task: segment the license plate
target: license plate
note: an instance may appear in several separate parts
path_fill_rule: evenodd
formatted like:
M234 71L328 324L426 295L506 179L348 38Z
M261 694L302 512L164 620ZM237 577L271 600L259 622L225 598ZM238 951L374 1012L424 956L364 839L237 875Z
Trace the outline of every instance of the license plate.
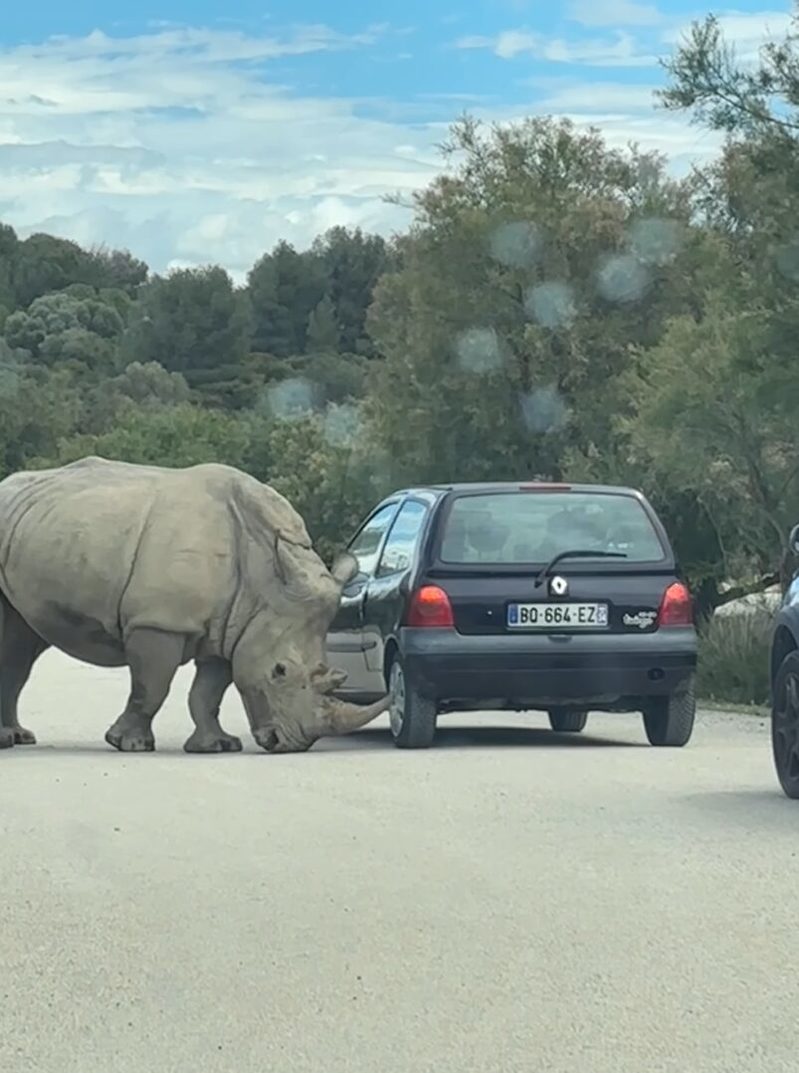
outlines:
M606 604L584 603L554 604L538 603L534 604L509 604L507 614L507 627L517 629L549 629L554 628L577 629L606 628L608 624L608 608Z

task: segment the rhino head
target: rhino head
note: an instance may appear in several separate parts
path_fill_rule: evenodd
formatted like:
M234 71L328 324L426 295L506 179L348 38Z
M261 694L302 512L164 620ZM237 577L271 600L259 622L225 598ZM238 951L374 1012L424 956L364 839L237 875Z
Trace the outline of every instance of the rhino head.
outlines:
M346 702L333 695L346 680L346 673L320 662L310 673L299 663L277 662L272 669L272 680L268 689L242 692L243 698L255 741L269 753L306 752L319 738L350 733L368 724L389 708L389 698L385 697L373 704L361 705Z
M326 635L338 607L342 588L357 572L357 562L350 554L338 558L330 571L315 579L313 586L304 586L302 593L294 590L293 628L284 628L279 636L266 646L270 657L264 665L263 650L259 652L259 672L238 684L253 736L258 745L270 753L302 752L307 750L321 737L350 733L368 724L390 707L389 695L372 704L360 705L344 701L334 695L346 681L346 672L328 666L324 658Z

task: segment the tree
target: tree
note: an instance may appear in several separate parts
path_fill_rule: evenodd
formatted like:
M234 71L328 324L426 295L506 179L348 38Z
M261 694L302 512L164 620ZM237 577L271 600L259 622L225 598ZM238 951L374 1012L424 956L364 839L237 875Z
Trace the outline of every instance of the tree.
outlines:
M374 349L366 329L366 320L377 283L389 263L386 244L381 236L365 234L359 227L353 231L336 226L315 242L312 248L324 267L327 279L327 297L331 300L337 334L336 347L344 352L374 355Z
M59 439L70 435L79 427L83 411L81 400L67 373L62 370L52 373L42 368L35 369L4 360L0 366L0 478L34 464L34 460L41 455L52 457L56 450Z
M708 307L701 321L684 315L670 322L660 343L645 354L629 384L637 399L636 415L629 423L633 453L651 471L657 483L692 493L717 532L721 565L716 582L732 577L750 579L752 592L790 576L788 534L799 500L799 463L796 451L795 417L799 403L799 382L792 368L772 359L774 325L769 311L755 308L731 308L726 294L708 298ZM714 603L725 603L717 584Z
M11 226L0 224L0 310L4 311L6 316L16 308L16 294L13 279L14 264L19 243L16 233ZM5 317L0 315L0 330L2 330L2 321Z
M131 296L135 295L141 285L146 282L149 272L147 264L135 257L127 250L109 249L103 245L90 250L90 262L95 284L98 288L110 288L122 291Z
M74 242L37 232L18 244L14 253L12 267L12 278L16 306L27 308L35 299L51 292L62 290L74 283L92 283L94 272L91 256Z
M38 466L64 464L89 455L138 463L179 467L209 462L220 462L241 467L247 452L249 437L247 425L235 416L201 409L187 403L161 407L141 407L131 403L116 415L113 428L96 435L79 435L61 439L54 457L38 459Z
M66 364L113 374L116 355L116 344L124 329L127 312L127 299L121 294L122 304L114 300L114 292L98 293L94 288L84 285L75 285L35 299L26 310L13 313L6 319L3 331L10 347L26 350L33 359L49 365Z
M361 417L356 407L330 407L325 413L292 419L280 419L270 422L252 417L250 447L245 464L247 469L260 479L268 482L289 499L305 520L311 536L322 555L330 562L354 531L357 525L373 504L375 497L385 493L387 486L376 469L373 449L361 435Z
M374 436L396 464L395 480L491 479L563 474L567 451L612 457L615 449L607 418L626 405L618 380L630 363L632 346L656 343L664 317L683 308L691 289L685 277L691 244L689 185L668 180L661 157L608 150L597 131L579 132L569 123L535 118L520 124L487 130L469 119L455 125L448 151L459 153L460 165L415 198L416 221L401 247L401 267L381 279L370 317L370 331L382 355L369 408Z
M311 251L299 253L289 243L280 242L271 253L266 254L258 261L249 274L247 288L252 315L253 334L252 343L255 351L282 358L305 353L309 318L325 294L326 280L324 265L318 255Z
M125 363L155 361L169 371L181 373L192 387L196 384L201 395L214 388L218 374L224 379L229 378L229 370L243 370L249 349L249 321L244 295L236 290L228 273L218 266L196 269L178 270L165 277L156 277L142 288L123 347Z
M799 16L795 10L789 28L781 41L770 41L761 48L757 64L739 61L734 48L725 41L719 18L712 14L693 24L687 40L664 65L672 83L658 94L664 106L673 110L689 110L705 126L734 135L746 137L769 135L794 139L799 133L799 57L796 50Z
M336 317L335 308L329 295L325 295L311 313L308 324L306 345L309 353L318 353L333 352L338 349L339 339L339 329Z

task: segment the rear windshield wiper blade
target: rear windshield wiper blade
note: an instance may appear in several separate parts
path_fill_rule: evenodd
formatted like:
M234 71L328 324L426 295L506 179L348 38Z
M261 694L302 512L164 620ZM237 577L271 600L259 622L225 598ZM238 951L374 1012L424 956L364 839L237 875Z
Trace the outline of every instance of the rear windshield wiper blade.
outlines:
M559 553L550 560L537 576L535 582L535 589L541 586L550 572L558 562L568 558L595 559L627 559L626 553L620 552L612 552L592 550L567 550Z

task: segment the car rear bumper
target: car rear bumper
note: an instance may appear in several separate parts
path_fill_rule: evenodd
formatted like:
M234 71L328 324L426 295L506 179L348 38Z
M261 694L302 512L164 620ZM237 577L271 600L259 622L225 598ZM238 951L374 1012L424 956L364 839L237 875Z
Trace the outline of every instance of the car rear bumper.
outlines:
M693 628L676 628L638 636L602 635L560 637L521 635L461 635L454 630L405 628L400 635L406 674L422 694L442 702L494 701L520 707L578 706L635 708L641 700L665 696L680 688L691 676L697 664L697 639Z

